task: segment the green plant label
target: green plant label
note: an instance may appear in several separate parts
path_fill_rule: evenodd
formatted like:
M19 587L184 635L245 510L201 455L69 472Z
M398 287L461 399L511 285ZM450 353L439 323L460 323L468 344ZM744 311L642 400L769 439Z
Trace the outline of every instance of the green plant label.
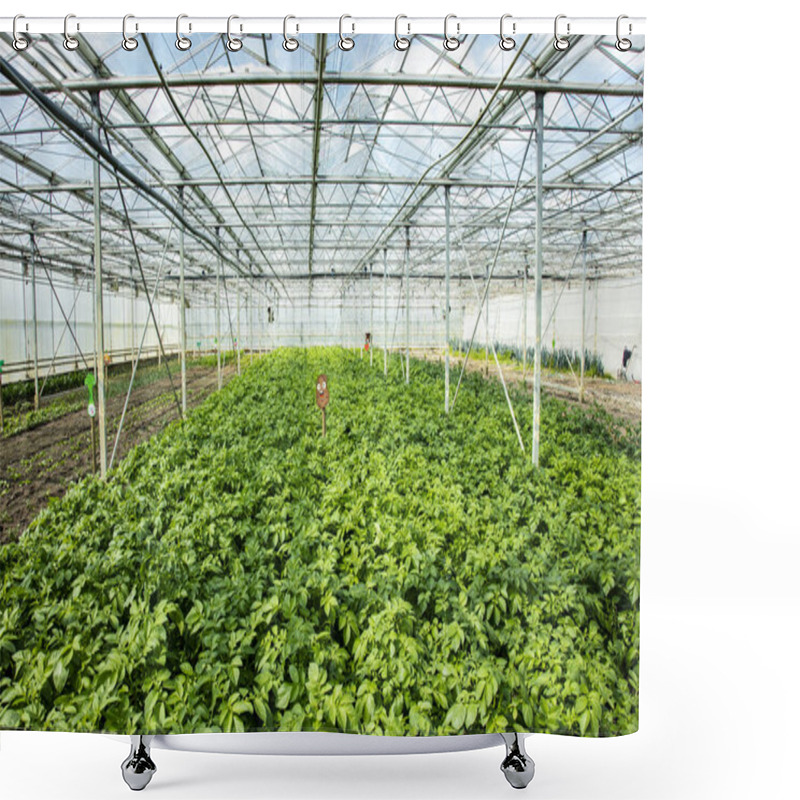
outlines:
M94 417L93 388L95 384L95 379L94 374L90 373L86 375L84 383L88 390L89 394L89 415Z

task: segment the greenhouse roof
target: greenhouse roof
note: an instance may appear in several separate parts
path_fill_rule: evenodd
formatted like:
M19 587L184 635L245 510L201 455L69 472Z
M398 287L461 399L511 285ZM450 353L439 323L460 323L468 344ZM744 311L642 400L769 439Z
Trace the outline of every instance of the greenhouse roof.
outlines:
M453 276L482 275L498 251L496 277L517 277L532 256L535 238L536 158L535 103L543 97L543 253L545 277L569 277L584 246L589 268L600 277L641 271L643 37L634 37L630 51L617 51L614 36L578 36L564 52L556 50L549 35L518 37L516 50L503 51L495 35L466 36L457 51L445 51L440 37L416 35L406 51L396 50L393 36L363 35L349 52L339 49L337 36L303 35L295 53L283 50L280 36L248 35L240 52L229 52L224 36L196 34L190 51L177 51L173 36L141 34L136 51L122 50L119 34L92 34L70 53L59 35L41 35L23 52L14 51L11 36L0 34L0 259L17 262L31 256L31 232L42 260L63 274L89 274L94 250L93 170L100 163L103 270L111 280L129 283L178 262L178 230L184 228L187 279L212 278L220 252L225 274L260 278L282 293L294 279L353 276L373 268L399 274L408 236L412 276L441 276L445 261L445 186L449 186Z

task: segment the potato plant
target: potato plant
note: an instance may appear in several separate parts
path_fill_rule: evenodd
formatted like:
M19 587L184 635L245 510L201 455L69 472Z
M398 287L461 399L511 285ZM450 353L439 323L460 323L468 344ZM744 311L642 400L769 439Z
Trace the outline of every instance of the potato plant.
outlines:
M319 730L398 735L437 735L518 730L594 736L625 734L637 729L640 490L640 435L598 409L579 409L546 398L542 418L541 467L535 471L519 449L499 384L467 375L454 413L444 415L442 367L412 360L412 382L406 387L396 358L388 376L345 350L279 350L256 361L188 417L132 451L105 483L88 477L43 511L19 540L0 549L0 728L155 733L228 731ZM327 372L331 392L326 438L314 400L314 379ZM513 395L526 443L530 441L530 397Z

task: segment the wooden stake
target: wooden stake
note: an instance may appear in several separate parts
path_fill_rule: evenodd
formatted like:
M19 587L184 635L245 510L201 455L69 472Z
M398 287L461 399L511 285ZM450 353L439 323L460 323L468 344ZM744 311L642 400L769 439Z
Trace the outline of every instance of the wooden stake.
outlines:
M326 435L326 410L323 406L322 413L322 433L323 439Z
M97 472L97 459L96 446L95 425L94 418L90 417L91 443L92 455L93 473L96 474Z

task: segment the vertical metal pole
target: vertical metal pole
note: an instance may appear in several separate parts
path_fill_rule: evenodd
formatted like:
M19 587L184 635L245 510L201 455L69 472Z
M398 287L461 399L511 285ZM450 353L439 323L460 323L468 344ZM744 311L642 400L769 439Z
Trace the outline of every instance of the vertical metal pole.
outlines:
M485 317L484 315L485 323L486 340L485 357L485 375L488 376L489 372L489 361L490 339L489 316L489 310L490 288L491 287L487 286L485 301ZM487 265L487 282L489 275L489 269Z
M410 258L410 227L406 226L405 268L406 298L406 367L405 380L406 384L410 384L410 266L409 262Z
M132 375L135 374L136 346L135 341L135 285L133 275L133 266L130 267L131 285L130 320L131 320L131 361Z
M595 264L595 277L593 282L594 286L594 338L593 351L596 355L598 351L598 321L599 299L599 279L596 270L597 268Z
M388 282L387 265L387 248L384 246L383 253L383 288L384 310L384 327L383 344L384 366L384 375L388 376L388 346L389 342L388 337L388 303L387 286Z
M97 391L97 414L100 472L101 479L105 479L107 466L106 439L105 379L104 358L104 333L102 267L100 174L100 166L99 159L95 158L93 162L93 201L94 223L94 283L95 305L95 367ZM100 136L99 123L94 124L94 133L98 140ZM99 95L95 92L93 99L95 107L99 109Z
M186 348L187 344L186 329L185 269L185 253L184 230L182 224L179 233L179 257L180 263L179 286L179 296L180 314L179 318L180 330L180 358L181 380L181 404L183 417L186 418L187 408L187 386L186 363ZM179 186L179 198L181 217L184 213L184 187Z
M240 360L241 344L241 295L239 282L237 281L236 287L237 301L237 333L236 337L237 359L237 375L241 375L241 358Z
M28 265L27 261L23 259L21 264L22 274L22 293L23 315L24 348L25 350L25 361L29 361L28 317L27 316L27 283L26 278L28 274Z
M34 235L31 232L30 236L31 264L32 288L33 338L34 378L34 388L35 392L34 401L34 406L35 410L39 410L39 377L38 324L37 307L36 264L34 247L35 247Z
M543 109L544 93L537 92L535 98L536 148L536 222L535 235L536 257L535 294L535 336L532 443L532 463L534 467L539 467L540 426L541 408L541 350L542 328L542 281L543 261L542 246L543 204L542 178L543 174Z
M527 326L528 294L528 287L527 282L529 265L528 260L528 254L526 251L524 259L523 280L523 321L522 344L522 351L523 381L527 368L527 339L528 341Z
M215 321L216 333L217 355L217 376L218 390L222 389L221 345L220 299L220 282L222 259L220 254L217 260L215 303ZM220 239L219 228L217 225L216 230L216 241L218 249L220 249Z
M373 364L373 338L374 334L373 327L374 323L373 292L373 263L370 263L369 282L370 304L370 320L369 324L370 344L369 356L370 368Z
M445 300L445 397L444 401L445 413L449 413L450 379L450 361L449 354L450 332L450 221L450 186L445 184Z
M583 263L582 266L582 307L581 326L580 381L579 401L583 404L585 393L585 348L586 286L586 256L587 233L584 229L582 236Z

